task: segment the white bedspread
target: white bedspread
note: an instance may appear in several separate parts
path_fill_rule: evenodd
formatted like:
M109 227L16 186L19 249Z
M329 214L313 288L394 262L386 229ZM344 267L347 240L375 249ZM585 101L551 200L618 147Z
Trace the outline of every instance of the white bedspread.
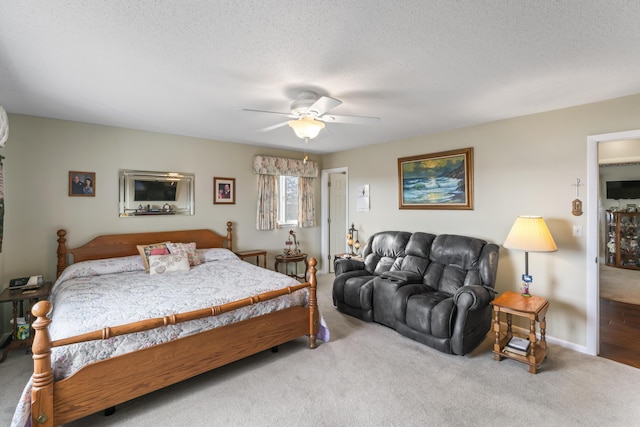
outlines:
M255 266L239 259L233 252L223 249L208 249L200 252L205 262L188 270L153 276L146 272L139 256L77 263L68 267L54 285L50 299L53 306L50 336L54 340L141 320L210 307L299 284L297 280L282 274ZM55 381L65 378L89 362L104 359L190 335L202 331L293 306L308 304L308 290L304 289L283 296L216 316L114 338L53 348L52 359ZM12 426L29 426L30 390L29 383L16 410ZM323 326L318 338L328 341L328 332Z

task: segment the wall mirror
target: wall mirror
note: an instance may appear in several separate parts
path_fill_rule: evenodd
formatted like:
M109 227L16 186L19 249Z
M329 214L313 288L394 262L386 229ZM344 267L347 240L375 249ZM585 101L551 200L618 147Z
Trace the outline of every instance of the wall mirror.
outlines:
M128 170L119 170L119 217L151 216L158 215L194 215L194 187L195 175L190 173L174 172L163 172Z

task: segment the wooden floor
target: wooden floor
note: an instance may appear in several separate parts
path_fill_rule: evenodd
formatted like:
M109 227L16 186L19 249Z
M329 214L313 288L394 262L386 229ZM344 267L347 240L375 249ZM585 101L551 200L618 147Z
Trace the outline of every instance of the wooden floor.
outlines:
M640 270L634 270L622 269L601 265L600 273L600 356L632 366L640 368Z

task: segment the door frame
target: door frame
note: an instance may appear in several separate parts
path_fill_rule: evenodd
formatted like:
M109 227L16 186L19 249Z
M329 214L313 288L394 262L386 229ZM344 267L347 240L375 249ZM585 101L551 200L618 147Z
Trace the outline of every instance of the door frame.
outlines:
M318 271L322 274L327 274L329 271L329 231L328 227L329 205L329 198L328 189L329 175L335 173L345 173L345 215L346 223L349 224L349 207L348 203L349 199L349 178L348 167L340 167L338 168L334 168L322 170L321 181L321 254L322 258L321 269Z
M599 318L600 314L599 299L599 212L598 208L599 198L599 176L598 143L603 142L640 138L640 129L587 136L587 212L588 216L587 227L587 249L586 254L587 276L587 296L586 300L587 328L587 339L586 352L591 355L599 355Z

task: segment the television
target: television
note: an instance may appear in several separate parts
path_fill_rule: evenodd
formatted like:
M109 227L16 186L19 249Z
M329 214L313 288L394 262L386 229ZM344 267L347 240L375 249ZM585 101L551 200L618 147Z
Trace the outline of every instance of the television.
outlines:
M134 201L176 201L177 181L159 181L137 180L134 181Z
M633 180L629 181L607 181L606 184L607 199L640 199L640 180Z

